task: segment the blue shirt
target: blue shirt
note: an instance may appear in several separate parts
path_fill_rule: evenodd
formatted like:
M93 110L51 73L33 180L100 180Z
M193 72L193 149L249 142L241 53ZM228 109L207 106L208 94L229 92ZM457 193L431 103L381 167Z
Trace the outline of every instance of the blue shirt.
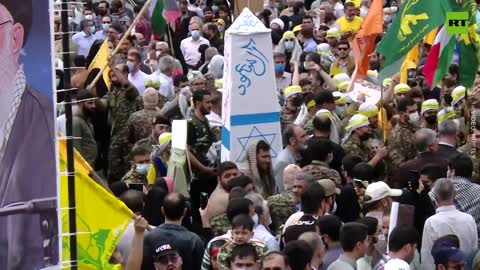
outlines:
M310 40L306 40L303 45L303 51L306 52L317 52L317 43L312 39L308 39Z
M95 40L97 39L95 35L91 34L87 35L85 32L81 31L72 36L72 39L77 46L77 55L82 55L86 57L88 55L90 48Z

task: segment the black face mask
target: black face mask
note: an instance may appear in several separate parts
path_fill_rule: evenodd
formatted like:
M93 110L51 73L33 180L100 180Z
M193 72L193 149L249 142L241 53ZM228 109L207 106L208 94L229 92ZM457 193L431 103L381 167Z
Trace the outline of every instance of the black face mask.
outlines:
M293 98L291 102L293 106L294 105L296 107L300 107L303 103L303 97L301 95L297 95L297 96Z
M437 122L437 115L430 115L426 117L425 116L425 121L430 125L435 125Z
M370 64L370 68L371 70L375 70L379 71L380 69L380 63L377 61L371 61Z

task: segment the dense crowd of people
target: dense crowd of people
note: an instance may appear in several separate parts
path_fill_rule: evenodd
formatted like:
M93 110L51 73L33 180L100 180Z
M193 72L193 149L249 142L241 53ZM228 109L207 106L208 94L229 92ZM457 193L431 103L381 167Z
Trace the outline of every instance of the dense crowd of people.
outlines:
M222 106L225 32L234 22L233 3L222 0L177 0L181 16L161 35L154 31L149 14L143 14L130 34L127 30L141 10L144 1L113 0L109 1L81 0L79 4L71 4L69 11L70 49L75 52L70 60L74 67L70 85L65 85L62 58L56 58L57 89L76 88L73 124L74 147L95 170L99 179L136 214L122 236L111 260L129 270L150 269L219 270L236 269L295 270L326 269L330 270L447 269L480 269L479 235L480 213L480 129L480 74L472 86L461 86L458 66L453 62L440 84L429 87L422 69L431 45L427 42L420 43L420 60L406 77L399 73L381 82L376 81L378 72L382 67L383 57L377 53L371 54L369 75L362 83L368 86L382 85L383 96L377 104L354 100L347 94L355 68L351 43L369 10L372 0L264 0L263 9L255 15L271 32L275 80L270 82L281 107L280 122L284 149L274 157L267 141L250 141L241 162L220 162L219 144L222 138ZM108 58L108 73L92 88L88 87L100 69L88 69L105 41L111 53L119 46L118 52ZM386 33L404 1L383 0L383 28ZM172 139L183 135L172 130L173 120L186 120L186 150L172 148ZM60 131L65 134L63 107L59 105L57 122ZM56 52L63 52L62 35L57 35ZM378 119L381 108L387 111L387 119ZM58 16L54 23L58 33L62 27ZM60 91L56 99L60 102L64 99Z

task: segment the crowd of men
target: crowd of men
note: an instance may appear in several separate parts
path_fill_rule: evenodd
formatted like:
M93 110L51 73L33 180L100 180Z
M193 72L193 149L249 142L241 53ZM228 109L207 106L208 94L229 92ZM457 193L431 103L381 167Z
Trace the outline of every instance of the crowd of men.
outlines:
M122 39L142 7L142 1L113 0L109 1L83 0L70 6L68 28L75 33L71 39L73 72L70 85L65 85L62 58L56 59L57 89L78 87L75 97L77 104L73 109L73 134L75 148L108 184L108 188L136 214L123 235L111 260L127 269L225 270L242 269L296 270L319 269L337 270L360 269L480 269L479 236L480 214L480 119L480 74L471 88L460 85L458 66L453 63L439 85L428 86L422 68L432 44L420 43L420 62L405 80L400 73L381 82L376 82L376 75L382 67L383 58L375 52L371 56L367 85L382 84L384 93L377 105L353 99L346 93L356 66L350 44L369 10L371 0L264 0L264 10L255 15L271 31L275 79L271 84L281 106L281 126L284 148L276 157L272 157L270 144L261 140L250 143L241 162L220 162L218 146L221 139L224 35L234 18L231 3L221 0L182 0L178 2L181 15L162 36L154 32L149 14L144 14L127 37ZM119 45L118 53L109 57L109 74L93 87L87 89L98 71L87 69L104 42L108 43L110 54ZM172 148L172 121L186 119L186 152ZM387 32L403 1L384 0L383 27ZM400 203L398 219L391 223L393 201ZM65 119L59 106L58 127L64 133ZM379 108L386 108L388 118L379 123ZM62 35L57 35L56 50L62 52ZM55 17L55 30L61 31L61 19ZM60 103L64 97L59 93L57 98Z

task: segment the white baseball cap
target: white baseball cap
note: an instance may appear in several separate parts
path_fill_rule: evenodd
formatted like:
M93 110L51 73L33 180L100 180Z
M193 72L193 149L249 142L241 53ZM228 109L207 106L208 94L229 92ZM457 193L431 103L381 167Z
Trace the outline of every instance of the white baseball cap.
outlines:
M394 197L396 197L402 195L402 190L398 189L391 189L385 182L381 181L377 182L375 182L368 185L365 194L367 196L371 198L367 201L365 201L365 203L369 203L374 202L389 196Z
M385 270L410 270L410 267L408 263L400 259L391 259L385 264L384 269Z

